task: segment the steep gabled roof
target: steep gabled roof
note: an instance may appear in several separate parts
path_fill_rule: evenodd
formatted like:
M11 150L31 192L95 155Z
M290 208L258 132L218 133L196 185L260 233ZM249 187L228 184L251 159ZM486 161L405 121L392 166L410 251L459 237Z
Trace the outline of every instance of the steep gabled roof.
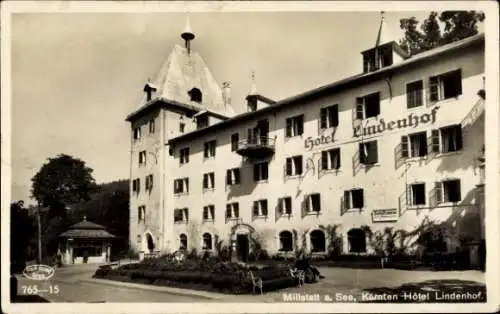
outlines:
M187 49L175 44L171 53L161 67L155 80L151 82L157 89L154 95L154 99L164 99L189 106L201 110L205 109L212 110L219 112L225 116L230 117L235 115L234 110L229 106L225 104L222 94L222 90L214 78L201 56L192 50L189 54ZM202 93L202 99L201 103L191 101L188 92L193 88L198 88ZM144 96L138 109L134 112L134 116L152 103L147 101Z

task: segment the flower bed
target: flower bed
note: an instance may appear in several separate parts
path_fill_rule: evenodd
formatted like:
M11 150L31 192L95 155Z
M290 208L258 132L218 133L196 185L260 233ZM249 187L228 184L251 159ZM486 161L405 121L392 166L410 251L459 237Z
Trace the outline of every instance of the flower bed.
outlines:
M294 283L289 274L289 268L284 265L281 266L277 265L265 266L261 268L257 266L247 266L236 263L224 262L219 262L215 259L188 259L182 262L176 262L160 257L161 258L147 260L137 263L125 265L114 269L108 266L100 267L96 272L94 277L129 282L167 286L171 286L182 288L198 289L236 294L252 292L252 283L248 274L251 270L255 277L259 277L268 284L264 286L265 290L271 290L289 286Z

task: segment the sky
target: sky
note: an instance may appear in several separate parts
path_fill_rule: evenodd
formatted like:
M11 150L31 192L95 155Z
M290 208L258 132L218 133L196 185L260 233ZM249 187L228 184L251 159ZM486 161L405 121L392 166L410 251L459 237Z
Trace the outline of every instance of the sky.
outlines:
M175 44L184 44L180 37L185 24L185 13L24 13L12 15L11 61L12 103L12 201L21 199L30 205L31 178L49 158L64 153L83 160L94 171L93 175L97 183L129 178L130 125L125 121L125 116L137 108L143 95L142 89L148 78L153 78ZM196 36L191 47L202 56L219 84L229 80L232 84L232 103L235 111L241 112L251 85L251 72L255 71L255 82L259 93L276 101L361 72L363 66L360 52L374 46L380 21L380 12L242 12L236 13L190 12L191 28ZM398 41L403 34L399 27L399 19L414 16L421 21L428 16L428 12L386 12L385 17L388 35Z

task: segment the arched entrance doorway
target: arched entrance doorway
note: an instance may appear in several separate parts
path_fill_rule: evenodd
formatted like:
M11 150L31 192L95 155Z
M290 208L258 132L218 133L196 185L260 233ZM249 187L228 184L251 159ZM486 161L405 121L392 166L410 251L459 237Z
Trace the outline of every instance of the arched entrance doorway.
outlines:
M318 253L325 252L326 250L326 239L325 234L322 230L318 229L311 231L310 236L310 249L312 253Z
M362 229L356 228L349 230L347 234L348 235L349 251L351 253L361 253L366 252L366 235L365 233Z
M147 253L153 253L155 249L155 244L153 238L150 233L147 233L146 236L146 243Z
M252 239L251 235L255 230L251 225L241 223L243 224L238 224L232 227L231 232L231 237L232 257L247 263L250 252L252 243Z

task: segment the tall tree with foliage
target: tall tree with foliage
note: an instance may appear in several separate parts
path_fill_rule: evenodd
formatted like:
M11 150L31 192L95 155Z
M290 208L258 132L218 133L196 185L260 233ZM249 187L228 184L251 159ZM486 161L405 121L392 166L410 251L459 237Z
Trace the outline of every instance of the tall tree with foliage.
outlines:
M446 44L478 34L478 24L484 21L485 17L484 13L473 11L444 11L440 13L432 11L428 18L424 20L419 30L419 21L414 17L405 18L400 20L400 27L404 32L404 37L399 41L400 46L412 55L420 53L437 47ZM440 23L445 27L442 31Z
M49 207L51 211L49 217L60 216L64 216L66 206L76 203L83 200L88 200L91 192L95 190L95 181L92 175L93 169L87 167L84 161L65 154L61 154L53 158L49 158L47 163L45 163L32 179L32 188L31 192L34 199L36 199L41 206Z
M32 188L31 193L33 198L37 200L38 204L49 209L47 213L43 215L41 220L42 226L42 250L44 257L49 257L57 252L59 234L63 232L68 226L67 215L66 208L72 204L88 200L96 187L95 181L92 175L93 170L86 166L85 162L81 160L65 154L61 154L53 158L49 158L47 163L45 163L32 179Z

